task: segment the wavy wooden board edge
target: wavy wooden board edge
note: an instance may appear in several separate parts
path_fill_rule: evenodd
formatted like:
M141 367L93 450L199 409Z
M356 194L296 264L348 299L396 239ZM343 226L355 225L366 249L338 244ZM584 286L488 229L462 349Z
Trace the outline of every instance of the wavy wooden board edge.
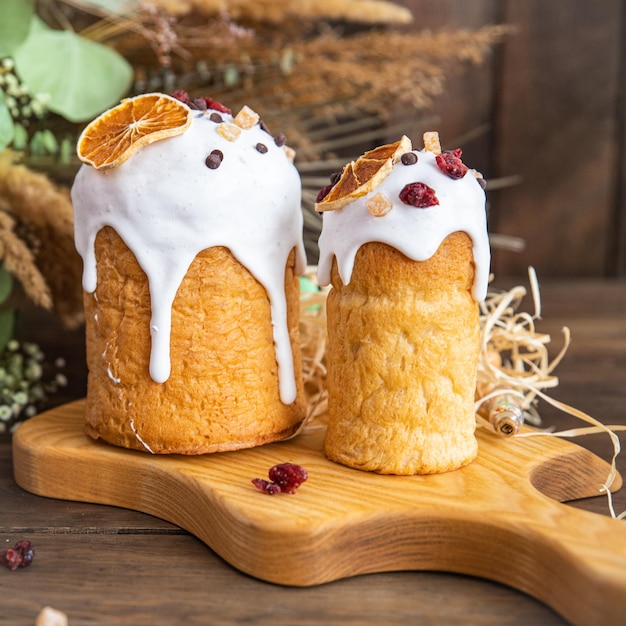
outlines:
M479 430L479 458L466 468L442 475L402 477L384 476L349 469L328 461L321 451L324 428L308 428L292 440L247 450L196 457L154 456L93 441L83 434L84 402L80 400L32 418L19 427L14 436L14 471L16 482L24 489L43 496L112 505L137 510L168 520L197 536L234 567L263 580L289 586L310 586L365 573L399 570L435 570L474 575L509 585L546 603L573 624L622 624L626 608L626 523L558 503L546 494L562 500L594 495L608 473L609 465L582 447L556 438L536 437L501 440ZM266 496L251 486L252 477L265 477L270 466L289 460L307 468L310 478L295 495Z

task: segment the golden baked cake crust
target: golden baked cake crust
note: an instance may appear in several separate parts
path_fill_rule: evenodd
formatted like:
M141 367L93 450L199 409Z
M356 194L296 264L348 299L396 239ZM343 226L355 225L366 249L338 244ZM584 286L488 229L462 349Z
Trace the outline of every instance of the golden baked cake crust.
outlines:
M480 333L478 304L472 297L475 267L470 236L463 232L454 232L445 239L435 254L426 261L413 261L391 246L375 242L366 243L358 250L350 283L343 286L334 261L331 274L332 288L328 297L328 365L329 423L323 450L330 459L355 468L389 474L428 474L449 471L470 463L476 456L474 397Z
M251 447L282 439L294 433L305 417L305 401L302 383L298 326L299 284L294 270L295 254L291 252L285 272L288 324L296 375L297 398L291 405L282 404L279 393L278 372L268 296L262 285L223 247L213 247L200 252L192 263L178 290L172 310L171 355L171 374L164 383L154 382L149 374L151 305L147 278L128 247L110 226L98 232L95 246L98 280L95 293L85 293L88 371L87 434L119 446L157 453L198 454Z

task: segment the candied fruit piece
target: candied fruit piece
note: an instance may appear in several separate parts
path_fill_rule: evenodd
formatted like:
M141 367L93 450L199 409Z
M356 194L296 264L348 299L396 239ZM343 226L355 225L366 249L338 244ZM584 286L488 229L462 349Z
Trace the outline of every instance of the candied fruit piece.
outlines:
M249 106L244 105L234 118L233 123L243 129L249 129L258 123L259 119L259 115L254 111L248 107Z
M366 206L371 214L376 217L381 217L387 214L393 208L392 202L382 193L377 193L366 201Z
M413 182L404 186L399 195L400 200L404 203L419 208L426 208L439 204L439 202L435 192L432 188L425 184L420 182Z
M283 149L289 161L293 163L295 159L296 153L291 147L285 145L284 147L283 145Z
M224 122L217 127L218 133L228 141L233 142L240 136L241 132L241 128L234 124L228 122Z
M440 142L439 135L437 131L428 131L423 134L424 149L437 155L441 153L441 147Z

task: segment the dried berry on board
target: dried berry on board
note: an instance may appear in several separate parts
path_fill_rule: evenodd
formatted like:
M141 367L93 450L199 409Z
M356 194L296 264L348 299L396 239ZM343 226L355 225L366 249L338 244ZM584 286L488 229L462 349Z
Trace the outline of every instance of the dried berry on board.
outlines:
M34 557L34 546L30 541L22 540L16 543L13 548L10 548L0 551L0 563L10 570L14 571L19 568L23 568L30 565Z
M298 487L308 479L308 473L304 468L298 465L291 463L283 463L272 466L269 471L269 481L264 479L258 478L253 479L252 482L259 490L268 495L274 495L281 493L295 494Z

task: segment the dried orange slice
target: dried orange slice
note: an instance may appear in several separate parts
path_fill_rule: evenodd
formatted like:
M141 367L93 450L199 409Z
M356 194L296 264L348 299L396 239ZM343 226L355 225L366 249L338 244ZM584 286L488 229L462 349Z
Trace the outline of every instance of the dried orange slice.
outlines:
M103 113L85 128L79 138L77 145L77 153L80 160L98 169L109 169L118 166L127 160L142 147L159 140L182 134L191 122L191 109L180 101L167 95L158 93L150 93L122 100L120 104Z
M344 168L340 178L324 198L315 204L316 211L320 212L337 210L345 206L357 198L369 193L374 188L392 171L393 167L404 153L412 150L412 145L409 137L403 136L399 141L381 146L366 152L355 161L348 163Z

